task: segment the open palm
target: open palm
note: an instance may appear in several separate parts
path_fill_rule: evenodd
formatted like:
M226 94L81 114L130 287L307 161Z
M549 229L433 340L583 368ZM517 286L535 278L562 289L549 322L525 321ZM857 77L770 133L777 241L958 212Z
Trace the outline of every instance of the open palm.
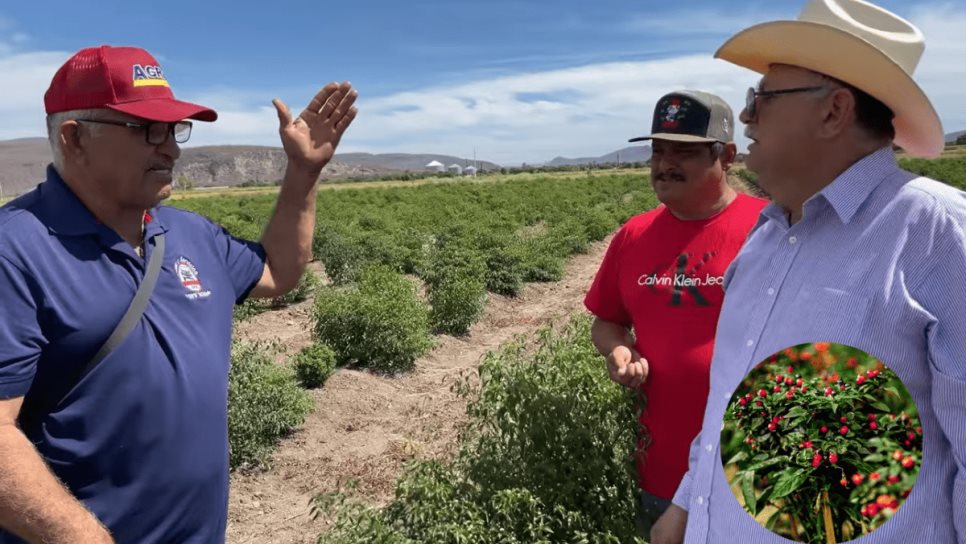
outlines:
M315 95L304 110L293 120L290 110L280 99L273 100L279 119L282 144L290 162L308 171L318 174L333 157L343 134L356 116L358 111L354 104L358 94L348 82L328 84Z

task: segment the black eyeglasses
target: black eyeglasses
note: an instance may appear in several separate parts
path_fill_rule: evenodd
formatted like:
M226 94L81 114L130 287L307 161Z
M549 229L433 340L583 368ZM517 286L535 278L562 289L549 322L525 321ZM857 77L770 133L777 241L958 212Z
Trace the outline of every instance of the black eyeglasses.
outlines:
M747 112L750 117L755 117L757 110L757 102L758 98L768 98L795 93L812 92L826 89L826 86L823 85L819 86L813 86L792 88L766 91L753 88L748 89L746 97L746 103L745 107Z
M173 135L178 144L187 142L190 137L192 127L192 123L188 121L181 121L173 123L161 122L152 122L143 124L128 122L101 120L86 120L78 119L77 121L82 122L120 126L136 129L145 129L146 142L151 145L161 145L165 143L170 135Z

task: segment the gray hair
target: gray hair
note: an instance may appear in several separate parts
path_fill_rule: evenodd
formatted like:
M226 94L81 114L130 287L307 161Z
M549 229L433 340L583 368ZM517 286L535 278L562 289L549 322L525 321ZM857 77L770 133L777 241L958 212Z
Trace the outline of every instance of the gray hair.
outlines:
M60 126L65 122L71 120L95 120L103 118L103 113L108 110L102 109L79 109L53 113L48 115L46 120L47 126L48 138L53 157L53 163L56 170L62 173L63 161L63 156L60 139ZM86 125L85 129L90 136L96 137L102 127L98 124Z

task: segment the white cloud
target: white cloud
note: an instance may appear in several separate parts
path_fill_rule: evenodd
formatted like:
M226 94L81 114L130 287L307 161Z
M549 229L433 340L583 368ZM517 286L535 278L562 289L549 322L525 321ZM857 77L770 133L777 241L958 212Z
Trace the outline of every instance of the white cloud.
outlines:
M340 151L445 153L467 157L476 149L478 158L506 164L543 162L557 156L597 156L627 145L626 139L648 133L654 104L661 95L673 89L700 88L723 96L738 113L747 87L757 82L758 75L711 58L710 53L657 60L605 63L516 75L480 76L473 81L449 83L378 97L366 97L366 90L360 88L359 117L343 141ZM961 89L966 88L966 65L959 60L966 49L966 10L958 6L943 5L911 10L910 18L927 36L927 49L916 75L938 109L947 131L966 129L966 110ZM277 118L267 93L221 88L214 88L180 97L214 107L220 114L219 121L210 126L199 124L192 137L191 145L216 144L249 144L278 145ZM43 135L43 93L55 69L69 54L56 52L4 55L0 51L0 72L9 77L0 106L0 138ZM714 29L748 24L744 13L727 20L712 15L703 19ZM305 97L289 90L280 90L294 112L303 106L313 89L307 89ZM662 25L658 20L647 24Z
M966 51L966 10L961 6L939 5L930 7L917 7L910 15L910 20L923 31L926 38L926 50L915 74L916 79L930 98L940 115L947 133L966 129L966 105L963 100L963 90L966 86L966 65L962 61L963 52Z
M64 52L45 52L13 53L0 40L0 74L4 74L3 98L0 102L0 139L42 136L46 134L43 96L55 71L71 54Z
M279 146L278 125L278 119L274 107L261 107L249 110L227 108L221 108L217 99L213 101L199 102L216 110L219 116L217 121L213 123L195 123L189 146L214 145L264 145Z
M789 10L771 12L752 6L739 7L731 6L726 10L709 8L691 9L632 17L620 25L620 30L646 36L659 36L663 39L669 38L674 39L684 38L692 39L696 36L728 36L754 24L768 20L791 19Z
M371 150L381 148L402 151L426 151L426 142L433 142L433 151L465 156L477 147L479 157L503 163L541 162L559 155L589 155L602 154L626 145L626 139L648 132L654 103L663 93L676 88L704 88L720 94L735 103L753 79L738 69L705 56L653 61L599 64L575 68L512 76L451 86L423 89L360 102L360 116L346 141L348 147ZM549 98L531 101L520 96L536 93ZM552 100L555 94L564 98Z
M340 151L445 153L469 158L476 148L478 158L505 164L542 162L559 155L590 155L606 153L626 145L626 139L648 132L654 103L666 91L673 88L704 88L730 98L735 105L755 78L734 67L703 56L643 62L611 63L517 75L421 89L368 99L361 88L360 114L341 145ZM213 91L185 97L219 110L219 120L212 125L199 125L194 132L190 145L221 144L227 143L277 145L277 118L269 97L243 93ZM288 102L294 112L303 106L306 96ZM266 104L255 108L244 106L253 102Z
M746 88L757 80L757 75L702 55L643 62L603 64L500 78L452 86L422 89L362 103L362 114L346 144L368 150L383 148L404 151L421 151L432 141L435 151L464 155L475 147L486 157L498 162L543 161L555 156L598 155L624 145L624 138L646 132L655 100L666 91L681 88L698 88L721 94L739 113ZM926 34L928 47L916 75L936 107L948 131L966 129L966 107L961 100L962 88L966 87L966 67L959 58L966 47L966 13L960 7L942 6L916 10L910 17ZM518 93L569 94L567 101L529 103L518 100ZM723 21L711 15L705 22L730 26L736 19ZM747 143L739 134L739 144ZM477 102L474 108L466 102Z

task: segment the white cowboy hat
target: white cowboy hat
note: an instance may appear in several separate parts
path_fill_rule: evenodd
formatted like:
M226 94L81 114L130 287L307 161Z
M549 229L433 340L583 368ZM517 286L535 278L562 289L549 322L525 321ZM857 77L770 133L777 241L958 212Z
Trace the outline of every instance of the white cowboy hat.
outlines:
M888 11L862 0L809 0L797 20L768 22L751 27L735 35L719 48L714 56L762 74L766 74L771 64L785 64L805 68L849 83L881 101L894 112L895 143L911 155L932 158L942 154L945 138L939 117L927 96L911 77L925 49L924 37L920 30L907 21Z

